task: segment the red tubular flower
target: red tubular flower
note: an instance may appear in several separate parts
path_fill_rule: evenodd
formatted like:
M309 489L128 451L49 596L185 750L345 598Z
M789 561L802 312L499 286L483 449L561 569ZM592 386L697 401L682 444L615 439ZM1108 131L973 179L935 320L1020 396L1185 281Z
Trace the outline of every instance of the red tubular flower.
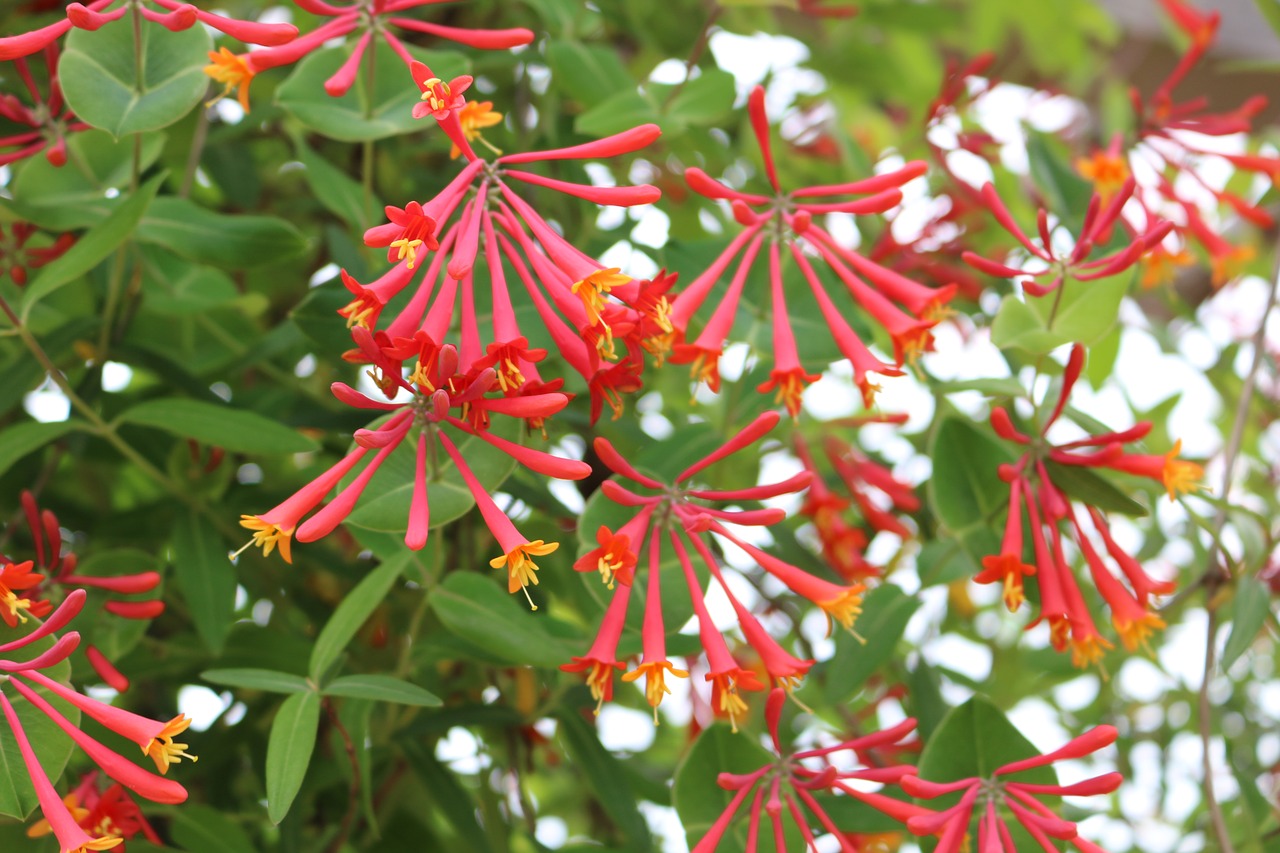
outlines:
M797 658L772 639L752 613L735 596L724 578L720 561L708 546L705 533L744 548L763 570L779 579L798 594L811 599L842 624L850 626L858 610L862 585L844 586L826 581L755 548L732 533L724 524L767 525L783 520L785 513L774 509L720 509L714 503L757 501L802 491L812 480L807 471L781 482L731 490L704 489L692 482L699 472L742 451L767 435L778 423L779 415L770 411L755 419L719 448L688 467L670 483L664 483L634 468L606 438L595 439L595 453L606 467L637 486L643 493L612 479L601 484L606 497L623 506L636 508L634 516L615 534L603 527L598 533L599 547L588 552L574 566L581 571L599 569L607 582L636 583L630 574L648 559L645 634L649 641L641 668L629 673L626 680L654 674L647 697L656 708L658 668L668 671L663 650L658 645L662 623L662 601L657 587L664 527L666 542L681 566L710 670L705 679L712 682L712 704L717 713L727 716L734 725L747 708L741 692L760 689L754 674L737 663L704 606L704 588L690 556L694 554L722 589L734 610L747 642L762 661L770 678L791 690L807 672L814 661Z
M516 192L515 182L529 183L606 205L651 204L659 196L655 187L592 187L544 177L511 166L543 161L613 157L633 152L655 140L660 131L656 126L646 125L597 141L555 150L502 155L490 163L463 144L468 163L436 197L424 203L411 201L403 208L387 207L389 222L366 231L366 244L388 250L388 261L401 264L367 286L344 275L344 283L356 298L340 312L354 325L368 329L372 343L351 359L392 366L391 372L378 366L379 381L390 396L397 386L391 374L419 348L420 335L441 346L456 325L460 330L457 347L464 374L492 367L503 394L516 399L560 386L543 383L535 366L547 353L530 347L518 319L518 306L526 293L565 361L585 380L592 399L592 423L600 416L606 401L617 416L623 409L622 395L640 390L644 351L662 358L672 333L668 292L675 277L663 273L651 282L636 281L575 249ZM383 306L408 286L412 295L403 310L381 329ZM487 275L492 311L476 309L476 269ZM443 104L450 96L434 94L441 84L417 79L430 71L416 62L415 84ZM413 283L413 271L430 251L436 253L422 278ZM478 322L485 312L492 316L491 330ZM508 287L510 269L523 288ZM448 110L443 126L456 124L456 115ZM529 425L540 430L541 420L534 417Z
M123 841L140 835L152 844L161 845L162 841L148 822L135 802L120 784L113 784L99 792L98 771L93 771L84 775L81 781L62 801L80 827L92 837L117 836ZM49 819L41 819L28 828L27 837L38 838L54 833ZM124 853L124 843L110 849Z
M731 327L746 277L765 234L770 235L769 266L771 316L775 349L770 379L757 390L775 391L794 417L798 413L802 388L817 377L806 372L798 357L784 289L779 241L785 242L815 298L841 352L854 366L855 378L869 407L877 388L866 378L869 371L895 376L901 371L871 354L830 299L801 247L813 249L838 273L857 303L891 334L898 363L932 347L930 330L940 315L938 309L954 295L955 286L935 290L919 285L851 250L842 247L812 221L814 216L835 212L864 214L884 212L901 202L901 186L925 172L926 164L915 161L893 172L850 183L811 187L785 192L781 189L771 148L763 87L757 87L749 97L748 110L773 195L747 193L724 185L695 167L685 171L688 187L710 199L730 202L737 220L747 227L693 283L673 301L670 318L676 334L682 336L729 264L741 254L742 261L724 296L694 344L676 345L673 362L693 364L693 378L718 391L719 376L715 366ZM841 196L865 196L844 202L813 202L808 199Z
M1053 245L1047 210L1038 210L1039 242L1034 242L1019 226L990 183L984 185L980 196L984 205L996 220L1033 258L1032 267L1014 267L968 252L963 253L963 259L976 269L996 277L1019 278L1022 288L1032 295L1042 296L1057 289L1069 276L1079 282L1087 282L1114 275L1132 267L1146 255L1157 248L1173 228L1173 224L1147 212L1143 231L1121 216L1126 203L1135 195L1136 183L1132 176L1107 198L1097 189L1092 196L1082 226L1070 252L1062 256ZM1117 222L1129 232L1130 244L1125 248L1093 260L1089 259L1095 247L1106 241ZM1047 277L1047 284L1037 281Z
M951 782L928 781L913 775L903 775L898 782L905 792L919 799L932 799L963 791L960 801L945 810L919 814L906 819L907 828L916 836L939 835L937 853L959 853L977 809L977 852L982 853L1015 853L1011 832L999 808L1007 809L1023 828L1047 851L1058 850L1050 838L1067 841L1084 853L1101 853L1100 848L1077 835L1075 824L1056 815L1034 796L1091 796L1115 792L1123 780L1120 773L1106 773L1069 785L1050 785L1019 782L1006 777L1062 760L1081 758L1113 743L1117 736L1116 728L1105 725L1094 728L1055 751L999 767L987 778L972 777Z
M411 432L418 431L415 454L413 495L407 520L406 545L417 550L425 545L429 525L427 497L428 450L434 442L449 456L477 502L483 518L505 553L491 564L509 569L510 592L537 583L532 557L552 553L557 544L525 540L476 479L449 436L458 434L475 437L511 456L513 460L535 472L560 479L580 479L591 473L588 464L555 456L493 435L488 430L491 415L528 419L549 417L568 403L566 395L550 391L513 397L487 396L499 389L498 373L491 367L475 368L462 374L458 350L452 345L438 346L423 332L414 340L398 339L407 354L411 345L418 363L407 380L402 376L400 363L387 360L367 330L357 326L355 337L362 350L395 388L409 391L412 396L405 404L372 400L341 382L331 388L336 398L353 407L389 413L389 419L374 429L359 430L355 435L356 449L278 506L263 514L242 516L241 525L255 531L252 539L232 557L253 545L261 546L266 556L277 546L288 562L291 539L296 530L299 541L310 542L329 534L352 511L379 466L402 446ZM370 449L378 450L373 459L334 499L304 522L303 517L319 507L331 490L359 464ZM430 453L432 468L436 454Z
M42 152L51 164L59 167L65 164L67 157L67 135L90 127L79 121L65 103L57 74L58 51L56 44L51 41L42 47L41 55L47 69L48 89L47 96L41 92L30 71L25 55L14 59L14 66L28 94L30 104L24 103L18 96L11 94L0 95L0 118L21 128L19 132L0 137L0 165L6 165ZM15 226L16 247L0 245L0 254L15 258L10 269L21 269L16 263L16 253L26 238L17 233L19 226ZM69 248L69 242L61 246L61 251L42 261L46 262ZM22 285L25 279L19 281L19 273L13 272L14 281Z
M162 13L140 4L138 11L143 19L160 24L173 32L188 29L199 22L246 43L262 45L282 45L297 37L297 27L283 23L261 23L230 18L204 11L180 0L149 0L166 11ZM28 33L0 38L0 61L22 58L47 48L73 27L94 30L123 16L128 10L127 6L104 12L115 0L93 0L87 4L75 2L67 5L65 19Z
M8 232L0 225L0 276L7 273L18 287L26 285L29 270L38 269L63 255L76 241L75 235L68 233L59 234L49 246L27 246L29 239L38 233L37 227L24 221L10 224Z
M80 731L34 689L38 686L51 691L118 734L136 742L146 756L152 757L161 773L183 758L196 759L185 751L187 745L173 743L172 738L188 726L184 716L163 724L93 700L45 676L40 670L61 663L79 643L78 633L63 633L49 650L25 661L13 660L11 655L64 629L84 607L86 594L79 590L72 592L42 625L19 639L0 645L0 669L8 675L0 692L0 710L17 743L48 827L64 851L114 850L120 842L119 828L98 836L98 828L90 834L55 791L36 757L13 705L10 689L33 706L65 733L111 778L138 794L157 802L172 804L186 800L186 791L179 784L143 769Z
M1108 468L1155 479L1166 487L1171 497L1193 490L1201 474L1200 466L1177 459L1180 443L1164 456L1126 453L1123 445L1142 439L1151 429L1147 422L1123 431L1092 435L1059 444L1048 443L1047 430L1065 413L1067 402L1084 365L1084 348L1074 346L1063 374L1062 387L1047 418L1037 427L1035 439L1019 429L1005 409L993 408L990 421L998 436L1015 444L1023 454L1017 462L1002 468L1001 477L1010 483L1009 510L1000 554L983 558L983 570L974 579L980 583L1003 583L1005 604L1012 612L1023 602L1022 579L1034 575L1040 594L1040 609L1033 625L1044 619L1049 623L1052 646L1061 651L1070 648L1076 666L1098 663L1111 644L1097 630L1064 549L1063 536L1068 536L1081 554L1092 581L1111 612L1112 621L1123 644L1131 650L1144 645L1150 633L1163 627L1163 622L1147 609L1152 596L1172 593L1175 583L1155 580L1113 540L1103 512L1088 505L1084 515L1093 531L1087 530L1064 487L1053 480L1057 466ZM1028 515L1035 564L1024 563L1023 508ZM1108 568L1103 552L1119 569L1119 578ZM1090 537L1099 536L1105 548L1098 549Z
M533 32L523 28L496 30L468 29L439 25L407 17L401 14L417 7L433 5L440 0L352 0L346 3L331 3L324 0L298 0L298 5L311 14L331 18L315 30L296 39L276 42L275 46L236 57L234 63L211 56L215 63L206 68L206 73L231 87L242 86L241 99L253 76L264 70L294 63L332 39L360 31L355 47L345 63L325 84L326 93L336 97L345 94L357 79L364 55L376 37L380 37L407 65L418 65L426 74L413 73L428 103L415 108L415 116L422 117L424 107L434 113L447 113L462 108L461 93L472 80L468 76L445 84L414 58L394 31L422 33L480 49L501 50L528 44L533 40ZM169 8L178 0L152 0ZM227 33L246 42L252 40L227 29ZM236 82L230 83L219 75L236 78Z
M801 751L792 751L783 746L779 726L786 695L782 689L774 689L768 699L764 715L778 760L747 774L721 773L716 781L722 788L736 792L728 806L693 849L693 853L714 853L743 805L754 790L750 811L747 850L755 853L762 815L767 815L779 850L786 849L783 804L787 815L812 849L816 834L830 833L837 838L844 853L855 853L856 849L838 828L814 795L825 791L854 798L896 820L904 821L928 814L927 810L882 794L865 792L849 783L859 781L894 783L915 770L910 765L842 770L830 763L830 756L846 751L852 758L872 744L887 745L903 741L915 727L915 719L909 719L890 729L842 741L831 746Z
M631 584L627 583L613 588L614 593L595 640L587 655L582 657L573 657L573 662L560 667L564 672L587 672L586 681L597 703L596 710L597 715L604 702L612 700L614 670L625 670L625 663L617 659L616 649L624 627L626 613L631 593Z

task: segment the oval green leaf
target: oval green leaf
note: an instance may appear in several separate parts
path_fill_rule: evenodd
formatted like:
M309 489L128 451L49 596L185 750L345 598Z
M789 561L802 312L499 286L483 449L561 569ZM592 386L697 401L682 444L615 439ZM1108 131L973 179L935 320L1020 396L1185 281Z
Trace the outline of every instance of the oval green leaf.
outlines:
M285 818L303 782L316 742L321 702L320 695L311 691L290 696L283 702L272 723L266 755L266 788L269 818L277 825Z
M324 695L365 699L407 705L425 707L437 707L442 704L441 700L433 694L416 685L393 676L378 674L342 676L329 683L322 691Z
M310 658L309 671L313 680L319 682L374 610L384 599L410 560L412 553L406 551L394 558L384 562L371 572L352 589L338 606L318 636Z
M273 454L305 452L317 449L315 443L293 430L255 413L212 403L176 398L163 398L142 403L119 415L118 422L153 427L180 436L235 452Z
M117 136L159 129L178 121L200 102L209 87L209 79L203 72L213 42L201 24L177 33L144 21L138 31L140 51L135 43L134 27L128 16L95 31L72 28L58 67L66 102L81 120Z

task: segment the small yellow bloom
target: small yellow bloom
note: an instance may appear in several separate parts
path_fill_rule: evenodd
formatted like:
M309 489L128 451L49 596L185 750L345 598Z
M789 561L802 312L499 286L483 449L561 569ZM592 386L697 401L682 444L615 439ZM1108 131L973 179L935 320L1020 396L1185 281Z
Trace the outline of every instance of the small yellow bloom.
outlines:
M180 763L182 758L186 758L193 762L198 760L196 756L186 752L188 745L183 743L175 743L173 738L186 730L192 721L183 714L171 719L149 745L143 748L143 752L155 762L158 771L164 776L172 764Z
M608 268L595 271L571 286L571 292L578 296L582 302L590 322L593 326L601 321L600 313L605 303L605 297L613 288L627 284L632 280L629 276L622 274L620 268Z
M481 129L493 126L502 121L504 115L493 110L493 103L488 101L482 102L471 101L466 103L458 113L458 117L465 138L469 141L480 139L483 143ZM455 144L451 149L450 156L452 160L461 156L461 151Z
M1178 439L1171 450L1165 455L1162 480L1171 501L1175 500L1179 495L1186 494L1201 488L1200 482L1204 473L1203 468L1199 464L1177 458L1181 449L1181 439Z
M676 669L670 661L662 660L639 664L636 669L623 675L621 679L625 682L632 682L645 675L646 679L645 691L646 699L653 709L654 721L658 725L658 718L657 709L665 695L670 694L670 690L665 683L665 677L667 672L676 677L687 678L689 674L687 671Z
M1121 188L1130 175L1128 165L1122 156L1098 150L1092 157L1077 159L1076 167L1080 174L1093 183L1102 203L1106 204Z
M558 550L559 542L546 543L542 540L535 540L517 546L505 554L490 561L492 568L507 568L509 575L509 592L514 593L519 590L524 592L533 610L537 610L527 590L529 584L537 585L539 581L536 574L538 568L531 558L535 556L544 556Z
M223 47L217 52L208 52L211 63L202 70L215 81L224 85L224 91L220 97L227 97L238 90L237 100L242 108L247 112L249 111L249 86L255 75L246 62L244 57L235 55L227 47Z
M273 549L278 548L281 556L286 562L291 564L291 545L292 529L284 530L273 524L264 521L261 517L253 515L242 515L240 525L253 531L251 540L239 550L230 555L233 559L249 547L253 546L262 547L264 557L270 555Z

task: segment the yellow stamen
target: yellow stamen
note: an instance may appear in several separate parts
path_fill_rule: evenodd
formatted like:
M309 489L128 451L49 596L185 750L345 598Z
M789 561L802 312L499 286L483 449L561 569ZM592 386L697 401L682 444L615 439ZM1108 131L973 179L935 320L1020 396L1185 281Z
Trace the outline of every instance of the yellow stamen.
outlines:
M415 239L401 238L391 242L390 246L397 249L397 261L408 258L407 269L413 270L417 262L417 251L425 242L420 239Z
M620 268L606 268L594 272L571 286L571 292L579 297L587 313L588 319L593 325L601 322L600 312L604 305L606 295L614 288L628 283L633 279L621 273Z
M278 548L281 556L287 563L291 563L291 543L292 529L284 530L273 524L263 521L260 516L250 515L242 515L240 525L253 531L251 540L238 550L230 554L229 558L233 560L250 547L255 546L263 548L263 557L269 556L274 548Z
M1113 616L1113 623L1125 649L1131 653L1140 647L1150 655L1152 651L1147 639L1155 632L1164 629L1166 624L1156 613L1146 612L1141 618L1127 620Z
M622 680L626 682L632 682L645 675L646 679L645 691L646 701L652 706L655 726L659 724L658 707L665 695L670 694L670 690L665 683L665 677L668 670L671 675L684 678L688 678L688 672L683 670L675 669L671 662L664 660L639 664L636 669L623 675Z
M852 627L857 617L862 611L862 594L865 589L860 583L843 590L836 598L822 602L817 602L827 615L829 619L828 634L830 633L830 620L834 619L844 628L857 636Z
M560 546L557 542L546 543L542 540L535 540L517 546L505 554L490 561L492 568L507 568L509 575L509 592L514 593L518 590L523 591L533 611L538 609L528 592L527 587L531 582L534 586L539 583L536 573L538 568L531 558L535 556L543 556L554 552Z
M228 48L223 47L217 52L209 52L210 65L204 67L203 72L215 81L224 85L224 92L205 106L210 105L218 100L229 96L238 89L238 102L245 112L249 112L249 86L256 73L248 67L245 59L232 53Z
M179 715L168 722L162 730L142 751L155 762L158 771L164 776L172 764L180 763L183 757L195 763L199 758L187 752L188 744L174 742L173 738L188 729L191 721L184 715Z
M1122 188L1130 173L1127 163L1123 157L1100 151L1088 158L1081 158L1076 161L1076 168L1082 176L1091 181L1103 204L1108 203L1113 195Z
M1189 493L1200 489L1204 472L1202 467L1198 464L1177 458L1181 449L1181 438L1175 442L1172 449L1165 455L1165 459L1162 479L1167 491L1170 501L1174 501L1180 495Z

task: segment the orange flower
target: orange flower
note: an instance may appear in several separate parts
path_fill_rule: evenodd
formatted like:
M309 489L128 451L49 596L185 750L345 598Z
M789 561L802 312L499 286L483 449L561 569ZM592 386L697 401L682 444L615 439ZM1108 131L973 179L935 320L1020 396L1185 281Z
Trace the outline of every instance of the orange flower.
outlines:
M249 87L256 73L248 65L245 57L235 55L225 46L216 52L211 51L207 54L212 63L204 68L204 73L215 81L224 85L224 90L220 98L227 97L236 91L239 104L245 111L249 112Z

